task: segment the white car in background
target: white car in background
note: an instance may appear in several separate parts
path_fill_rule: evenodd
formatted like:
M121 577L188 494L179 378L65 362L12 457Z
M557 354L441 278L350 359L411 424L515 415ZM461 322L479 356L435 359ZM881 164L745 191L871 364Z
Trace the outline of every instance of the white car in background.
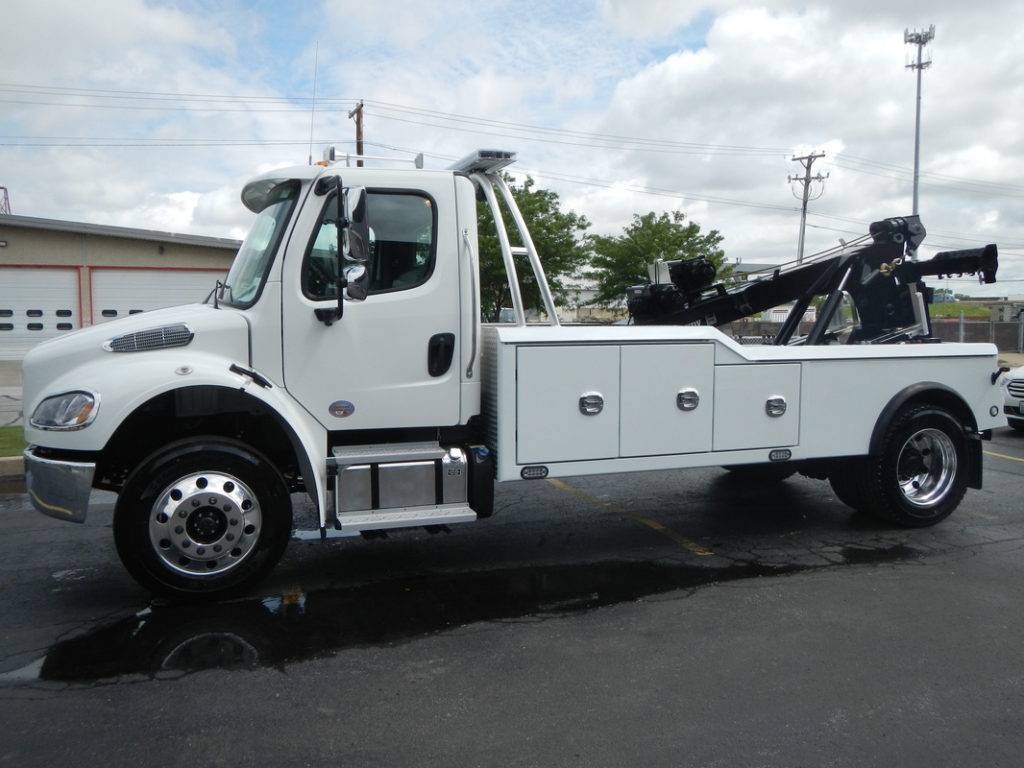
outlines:
M1010 427L1020 432L1024 432L1024 365L1010 370L1006 375L1005 382L1005 401L1004 410Z

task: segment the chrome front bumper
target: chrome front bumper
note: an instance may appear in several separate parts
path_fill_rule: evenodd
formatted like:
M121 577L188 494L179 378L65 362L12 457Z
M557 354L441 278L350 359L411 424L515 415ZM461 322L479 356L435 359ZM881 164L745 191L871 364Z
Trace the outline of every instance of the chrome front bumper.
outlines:
M25 463L25 480L27 492L34 507L43 514L62 520L85 523L92 482L96 467L95 463L63 461L42 458L34 454L35 446L31 446L23 452Z

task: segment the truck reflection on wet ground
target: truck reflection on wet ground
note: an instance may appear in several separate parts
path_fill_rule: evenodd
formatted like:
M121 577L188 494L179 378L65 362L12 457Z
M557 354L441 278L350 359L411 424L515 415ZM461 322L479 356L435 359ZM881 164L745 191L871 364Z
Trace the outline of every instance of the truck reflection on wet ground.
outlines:
M297 591L270 597L212 604L156 604L132 616L56 644L48 651L38 675L41 679L84 683L136 675L157 679L171 678L207 669L278 668L355 647L391 645L460 626L533 617L542 620L679 591L690 592L710 584L770 576L780 576L837 565L767 565L754 561L712 567L656 562L607 561L585 564L432 575L311 592ZM842 550L842 564L894 562L915 557L918 552L901 544L882 548L849 547Z

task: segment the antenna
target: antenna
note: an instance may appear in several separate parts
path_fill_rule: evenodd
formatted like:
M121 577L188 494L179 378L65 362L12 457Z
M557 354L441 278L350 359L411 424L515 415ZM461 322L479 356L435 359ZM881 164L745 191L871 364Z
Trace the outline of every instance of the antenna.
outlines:
M11 209L8 189L5 187L0 187L0 214L11 214Z
M310 132L309 147L309 153L308 164L312 166L312 153L314 122L318 67L318 51L319 43L317 39L315 48L314 65L313 90L313 95L311 105Z

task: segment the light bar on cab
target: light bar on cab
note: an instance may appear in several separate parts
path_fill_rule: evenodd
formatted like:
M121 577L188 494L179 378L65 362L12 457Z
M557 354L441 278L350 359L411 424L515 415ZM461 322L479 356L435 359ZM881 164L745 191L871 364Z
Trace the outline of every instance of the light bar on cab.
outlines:
M487 149L480 149L450 166L449 169L466 173L490 173L507 167L516 161L516 153L511 151Z

